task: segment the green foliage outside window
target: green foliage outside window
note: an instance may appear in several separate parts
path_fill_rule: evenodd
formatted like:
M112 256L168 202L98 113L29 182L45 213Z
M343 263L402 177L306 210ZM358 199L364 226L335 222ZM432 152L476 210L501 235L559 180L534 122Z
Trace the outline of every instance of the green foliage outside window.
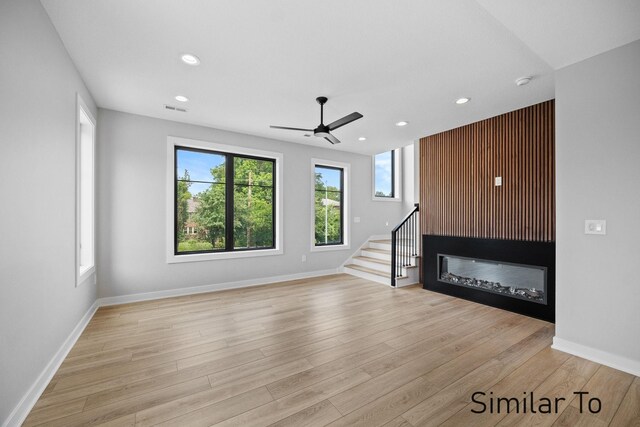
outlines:
M315 169L315 240L315 246L324 245L339 244L343 243L342 232L342 178L338 185L328 185L322 172L327 173L327 168L317 166ZM343 171L340 170L340 177ZM337 170L333 169L334 173Z
M206 177L206 181L201 177L197 184L190 181L189 171L185 170L182 176L177 177L176 211L176 236L178 243L177 253L219 250L227 250L226 231L230 225L233 229L233 250L268 248L274 247L274 194L273 181L276 163L272 161L226 155L224 161L209 169L210 177ZM226 163L230 158L233 162L233 180L230 184L226 182ZM227 206L232 196L226 193L230 188L233 192L233 203L232 218L227 218ZM206 161L209 154L204 153L199 160ZM201 189L196 194L192 189L197 185ZM190 156L199 156L191 151Z

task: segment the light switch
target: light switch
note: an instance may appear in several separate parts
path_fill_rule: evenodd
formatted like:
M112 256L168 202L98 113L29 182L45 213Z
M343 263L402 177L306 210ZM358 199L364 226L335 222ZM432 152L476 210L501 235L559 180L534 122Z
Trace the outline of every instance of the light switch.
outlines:
M606 235L606 220L585 220L585 234L591 234Z
M360 217L354 217L354 223L360 223Z
M497 186L502 186L502 177L500 176L494 178L494 185Z

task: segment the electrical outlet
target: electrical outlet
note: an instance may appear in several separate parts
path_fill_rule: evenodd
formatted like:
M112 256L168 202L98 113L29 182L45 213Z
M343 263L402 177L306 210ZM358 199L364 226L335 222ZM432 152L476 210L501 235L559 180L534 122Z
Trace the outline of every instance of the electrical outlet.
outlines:
M494 178L494 185L497 186L502 186L502 177L500 176Z
M301 258L301 262L304 262L302 263L306 262L307 258L306 255L303 254Z
M589 234L606 235L606 220L585 220L585 234Z

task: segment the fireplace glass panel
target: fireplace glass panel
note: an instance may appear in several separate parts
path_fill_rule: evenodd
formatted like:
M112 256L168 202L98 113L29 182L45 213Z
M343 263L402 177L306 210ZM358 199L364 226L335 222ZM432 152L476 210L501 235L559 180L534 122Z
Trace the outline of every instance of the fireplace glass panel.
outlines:
M481 290L543 304L547 304L546 289L546 268L544 267L516 264L438 254L438 280L447 283Z

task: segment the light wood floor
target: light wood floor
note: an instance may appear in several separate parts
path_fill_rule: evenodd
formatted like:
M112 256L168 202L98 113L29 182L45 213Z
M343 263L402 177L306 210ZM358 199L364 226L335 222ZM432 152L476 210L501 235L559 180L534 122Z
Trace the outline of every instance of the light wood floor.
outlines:
M305 426L406 426L437 425L457 426L556 425L623 426L640 425L640 378L550 349L554 328L552 324L412 287L396 290L345 274L278 284L102 308L96 314L27 418L25 425L70 426L98 425L123 426L144 425ZM536 397L564 397L557 414L474 414L470 395L478 390L498 396L523 398L523 392L533 391ZM581 413L573 391L585 390L602 401L602 410L596 415Z

